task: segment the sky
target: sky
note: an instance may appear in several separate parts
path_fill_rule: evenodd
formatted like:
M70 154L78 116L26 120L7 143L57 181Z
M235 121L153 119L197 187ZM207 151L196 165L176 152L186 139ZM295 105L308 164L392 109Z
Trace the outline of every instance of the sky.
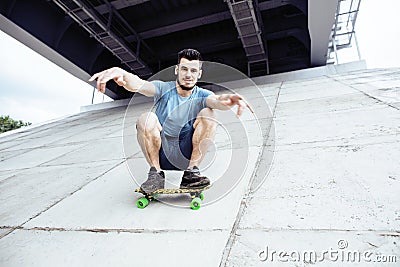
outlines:
M6 34L0 31L0 115L7 115L16 120L21 120L35 124L62 117L79 112L81 106L90 105L92 99L93 87L77 78L25 46ZM368 68L400 67L400 54L397 49L400 39L400 21L398 11L400 7L400 0L362 0L356 24L356 32L362 59L366 60ZM341 51L339 55L339 64L351 61L358 60L356 49L354 47L345 51ZM103 95L95 91L95 103L102 102ZM105 97L104 101L110 101L109 97Z
M0 115L4 116L8 115L15 120L21 120L25 122L38 123L62 117L68 115L78 113L81 106L90 105L92 99L93 87L72 75L63 69L0 30L0 57L1 61L0 68ZM96 92L95 103L102 101L102 94Z
M362 59L366 60L367 66L369 68L396 67L400 67L400 55L397 48L400 41L400 18L398 10L400 9L400 1L396 0L361 0L360 11L359 11L356 23L356 33ZM345 63L350 59L357 60L358 58L355 46L342 54L348 54L349 51L353 56L346 55L342 61L339 57L339 63Z

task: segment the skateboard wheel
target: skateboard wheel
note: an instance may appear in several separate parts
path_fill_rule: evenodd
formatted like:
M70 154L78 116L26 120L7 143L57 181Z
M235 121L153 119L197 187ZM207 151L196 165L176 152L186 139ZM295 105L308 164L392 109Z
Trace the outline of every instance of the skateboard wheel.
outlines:
M201 203L201 199L197 197L192 200L190 205L193 210L196 210L200 209Z
M141 198L137 201L137 207L143 209L149 204L149 200L147 198L143 197Z
M199 195L200 200L203 201L204 199L204 194L202 191Z

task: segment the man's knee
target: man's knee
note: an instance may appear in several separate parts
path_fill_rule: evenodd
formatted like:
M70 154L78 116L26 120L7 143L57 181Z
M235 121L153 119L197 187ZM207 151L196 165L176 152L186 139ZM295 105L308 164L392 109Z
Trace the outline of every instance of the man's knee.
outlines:
M198 116L202 116L206 117L215 118L216 114L215 116L215 111L213 109L206 107L207 108L203 108L199 113Z
M194 129L200 123L208 127L215 128L217 127L216 114L214 110L212 109L207 107L207 108L202 109L197 116L196 120L194 124Z
M151 131L155 129L159 130L160 132L162 129L162 128L158 120L158 118L156 114L152 112L147 112L142 114L141 114L137 120L136 125L137 130L145 132L146 131Z

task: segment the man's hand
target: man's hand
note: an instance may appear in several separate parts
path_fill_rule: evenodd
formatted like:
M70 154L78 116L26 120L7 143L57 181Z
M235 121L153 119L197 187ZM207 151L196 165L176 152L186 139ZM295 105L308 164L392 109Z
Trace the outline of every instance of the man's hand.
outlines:
M128 83L124 80L124 76L128 73L122 69L117 67L113 67L113 68L108 69L95 74L89 79L89 83L97 79L97 86L96 86L99 92L104 93L105 93L106 84L109 80L113 79L119 86L126 86L127 84Z
M236 105L238 106L237 115L238 117L242 115L243 112L247 107L253 114L254 112L252 108L244 99L241 95L235 94L224 94L219 96L218 95L218 99L221 104L230 108Z

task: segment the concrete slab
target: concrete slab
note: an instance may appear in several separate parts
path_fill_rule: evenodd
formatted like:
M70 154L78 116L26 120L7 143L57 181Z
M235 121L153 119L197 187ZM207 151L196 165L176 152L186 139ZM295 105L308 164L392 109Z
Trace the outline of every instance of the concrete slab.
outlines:
M351 93L335 96L303 100L287 102L281 102L277 107L275 114L275 118L281 118L289 116L302 116L306 114L313 114L332 113L340 111L360 110L368 107L375 108L381 108L386 107L386 105L375 99L366 96L358 92L353 92L355 93Z
M398 68L394 68L390 69L383 69L379 70L377 69L364 72L357 72L351 73L347 75L340 75L330 76L331 78L349 85L366 84L374 87L383 88L397 87L395 81L400 78L400 72Z
M205 169L203 173L209 176L214 183L213 187L205 192L204 207L197 211L192 211L189 207L190 199L189 195L166 196L160 200L167 201L169 205L159 202L150 203L149 207L143 210L136 207L136 200L142 196L133 190L146 179L148 167L143 158L131 159L130 166L133 166L130 173L125 163L117 167L62 201L37 217L24 224L25 228L43 227L73 229L147 229L165 231L181 230L188 231L200 229L205 230L213 230L218 229L229 230L234 222L242 196L245 191L258 156L254 148L249 155L249 162L244 169L231 171L237 175L242 171L241 177L237 177L238 180L235 184L235 177L227 176L223 178L226 182L218 181L225 172L230 160L226 155L230 153L226 151L219 154L215 164ZM179 183L182 172L171 172L166 172L167 182L167 187L175 187ZM131 175L136 179L136 184Z
M257 84L268 83L272 83L284 81L300 81L308 79L317 79L323 76L334 75L334 76L339 75L355 72L361 72L366 69L366 65L365 61L358 61L337 65L330 65L305 69L283 73L275 74L264 76L254 78L254 80Z
M280 88L275 86L271 87L270 85L260 85L257 87L253 87L249 90L246 88L236 90L236 92L242 95L245 99L251 106L255 112L255 114L259 119L271 116L274 107L277 99ZM249 112L245 112L241 118L241 120L249 120L253 119L254 115ZM236 109L232 109L235 111L236 113Z
M64 155L55 159L45 163L46 166L61 165L83 163L96 162L114 160L122 160L126 157L132 156L134 154L140 151L140 148L137 144L136 151L132 151L124 150L123 144L123 139L120 137L113 138L109 138L101 139L96 141L88 142L83 146L78 149ZM124 155L124 151L128 152Z
M233 148L233 149L246 147L261 146L263 145L263 136L266 132L266 128L271 124L271 119L261 119L259 120L245 121L241 121L228 123L224 123L217 128L217 132L214 140L217 147L217 149L222 149Z
M27 169L39 166L39 165L50 161L69 152L73 151L82 147L82 144L72 145L67 146L63 146L45 147L38 148L11 158L4 160L0 162L0 170L10 170Z
M9 170L7 171L0 171L0 182L2 182L2 181L12 177L18 174L23 171L25 170Z
M391 103L391 107L392 106L398 109L399 111L400 109L400 102L395 102L397 103Z
M23 136L27 134L26 132L16 132L16 130L12 131L5 132L0 134L0 144L2 144L9 141L17 140L18 138ZM22 127L17 130L23 131L24 130L22 129L26 127Z
M273 165L267 180L254 195L245 212L240 225L244 228L254 228L261 227L271 229L331 229L354 230L386 230L395 231L400 229L400 212L398 204L400 200L400 185L399 180L400 166L397 162L397 155L400 148L400 140L390 143L382 143L342 147L316 147L308 148L302 147L298 149L293 144L290 150L276 151Z
M36 129L32 133L28 133L23 136L18 138L18 140L12 142L11 144L15 144L3 149L3 151L10 151L26 149L32 149L39 148L52 145L63 144L63 142L54 143L57 141L63 140L69 137L75 136L82 131L85 131L96 126L92 125L84 124L82 125L77 124L73 125L67 122L65 123L60 123L52 128L47 128L43 126L40 128L44 128L41 130Z
M363 253L368 247L372 250L371 255L376 257L367 263L367 260L355 262L357 267L371 264L379 267L378 256L389 256L393 262L387 266L396 266L400 257L399 248L400 210L398 209L400 184L397 177L400 172L399 166L396 162L400 148L399 129L400 115L397 110L388 106L382 98L372 96L369 92L377 92L377 86L392 85L385 77L378 79L371 73L364 73L365 80L358 80L362 86L372 77L376 80L365 95L357 88L352 87L358 73L348 77L351 87L335 84L343 89L335 89L333 93L317 89L324 84L314 80L287 86L283 83L275 115L276 141L274 163L267 179L257 191L251 194L243 205L237 221L238 228L231 236L226 249L223 262L225 266L263 266L267 265L280 266L324 266L353 265L355 263L321 258L323 251L332 248L342 252L346 249L336 247L344 243ZM302 252L313 249L322 260L318 261L303 260L282 262L276 255L281 251L294 252ZM260 260L259 254L267 245L270 252L275 250L275 260ZM313 97L311 92L305 90L311 89L316 92ZM329 77L334 80L337 76Z
M124 108L124 110L120 113L125 116L123 117L126 119L134 119L140 116L142 113L151 111L153 108L154 104L151 100L151 102L141 103L137 103L136 98L133 98L130 102L128 106ZM135 122L136 120L132 121Z
M295 85L295 87L284 88L285 84L284 82L279 95L279 103L294 101L322 98L328 97L339 96L345 94L353 93L355 91L350 87L342 84L332 80L324 84L322 88L320 84L308 85L304 85L301 83Z
M27 138L31 136L28 136L23 138L20 140L25 142L23 142L15 145L3 150L5 152L19 150L17 151L26 150L30 150L47 146L55 142L64 138L65 138L62 134L58 134L50 131L47 134L43 133L43 136L41 136L34 138Z
M31 150L29 149L23 149L21 150L2 150L0 154L0 162L13 157L23 154Z
M18 230L0 240L0 261L2 265L10 267L15 266L180 266L188 264L192 266L218 266L229 231L208 231L156 232L134 233L117 231L98 233L83 231L32 231Z
M80 164L63 166L41 167L32 168L18 172L11 178L0 181L0 210L1 226L19 226L52 206L56 203L78 190L79 190L88 183L117 165L120 161L108 161L108 162L85 164Z
M182 261L210 266L276 265L282 262L259 261L257 253L268 245L270 249L313 249L320 251L337 248L339 240L348 244L349 249L371 250L378 255L398 255L400 220L399 178L400 122L397 81L400 77L400 69L382 69L357 71L338 75L306 76L313 79L280 82L259 85L260 90L238 89L256 110L256 116L246 111L239 121L235 116L235 110L222 113L220 120L229 131L219 128L214 146L210 148L201 167L203 173L211 178L214 183L213 187L205 192L205 202L200 210L194 212L188 208L190 196L163 196L142 211L134 205L140 195L132 191L147 178L148 167L136 141L135 123L138 116L151 108L152 103L135 103L131 106L121 106L77 114L52 123L25 129L0 138L0 265L12 266L31 265L45 266L50 265L116 265L149 264L182 265ZM322 262L311 263L306 261L285 263L291 266L315 265L319 266L348 264L324 258ZM182 172L167 171L167 187L178 187ZM268 105L274 113L275 126L269 135L256 130L257 120L264 129L270 129L271 115ZM246 137L239 137L243 126L247 127ZM274 163L269 176L265 177L273 159ZM193 255L193 244L200 249ZM128 152L128 159L123 158L122 151ZM257 78L259 84L269 79ZM367 262L373 267L379 262ZM154 258L154 250L161 256ZM231 148L232 137L236 137ZM263 158L258 157L263 150ZM254 184L248 185L251 178ZM144 247L152 250L139 250Z
M346 110L322 114L300 114L297 116L284 117L275 119L276 134L276 146L301 143L322 142L332 140L354 139L371 136L392 135L399 135L400 115L397 110L389 107L378 108L374 107L357 110Z
M395 88L399 87L399 77L391 77L391 78L383 80L374 81L370 81L367 83L378 88L385 89Z
M398 266L400 259L400 252L399 235L388 232L377 232L325 230L281 230L277 231L265 229L240 229L237 233L236 241L234 246L231 251L229 259L225 266Z
M7 149L11 148L15 146L17 146L27 141L25 140L17 140L9 139L8 141L4 141L0 143L0 151L3 151ZM2 140L1 138L0 140Z
M375 144L384 144L389 145L394 142L398 142L398 137L395 135L385 135L381 136L362 136L357 138L349 139L343 138L345 139L331 139L323 141L310 142L290 144L280 144L274 143L274 151L292 151L292 145L295 145L297 149L321 148L322 147L330 147L347 148L357 150L357 147L360 146Z
M0 239L14 230L15 229L11 228L3 227L5 228L1 228L0 231Z
M359 81L356 83L352 79L347 82L351 87L361 92L370 97L387 104L399 102L400 100L400 88L398 85L398 80L400 79L400 75L395 77L389 76L385 78L379 77L381 76L375 77L365 77L363 81ZM380 79L375 81L374 82L373 78ZM343 83L347 83L342 81L341 81Z
M7 171L0 171L0 182L13 176L16 172L17 171L11 170Z
M281 86L279 87L287 89L290 88L295 88L300 86L301 84L301 88L305 88L308 86L315 85L319 85L323 87L328 82L333 79L329 77L324 75L316 78L304 79L300 80L284 81L281 82Z
M109 134L108 137L111 138L119 137L122 138L130 138L128 139L133 140L137 139L137 134L136 123L125 123L127 124L122 124L120 125L118 130L113 133Z
M69 135L65 138L55 142L52 144L59 145L63 145L71 143L77 143L82 142L93 141L106 138L108 137L108 135L112 134L120 129L120 125L113 125L109 126L101 127L97 126L93 126L90 128L81 132L77 132L76 129L72 130L70 130L76 134L72 135ZM101 120L100 125L105 123L106 122L102 121Z
M282 83L276 83L274 84L267 84L255 85L251 87L240 88L235 90L234 92L239 94L246 98L248 100L252 99L257 98L260 96L268 97L271 96L276 96L278 93L281 87ZM228 93L232 93L229 91L225 91L227 92L219 92L216 94Z
M0 134L0 143L2 142L9 141L13 140L14 141L21 138L44 130L53 127L57 126L57 125L65 123L67 121L62 120L58 121L48 122L41 123L43 124L27 126ZM67 120L67 117L63 119Z
M395 87L391 88L381 88L374 90L363 91L365 92L370 96L379 100L385 103L393 103L400 102L400 87Z
M349 80L345 81L345 83L353 85L358 84L367 84L373 86L371 87L380 88L389 88L393 86L394 79L388 76L365 76L363 77L356 77Z

